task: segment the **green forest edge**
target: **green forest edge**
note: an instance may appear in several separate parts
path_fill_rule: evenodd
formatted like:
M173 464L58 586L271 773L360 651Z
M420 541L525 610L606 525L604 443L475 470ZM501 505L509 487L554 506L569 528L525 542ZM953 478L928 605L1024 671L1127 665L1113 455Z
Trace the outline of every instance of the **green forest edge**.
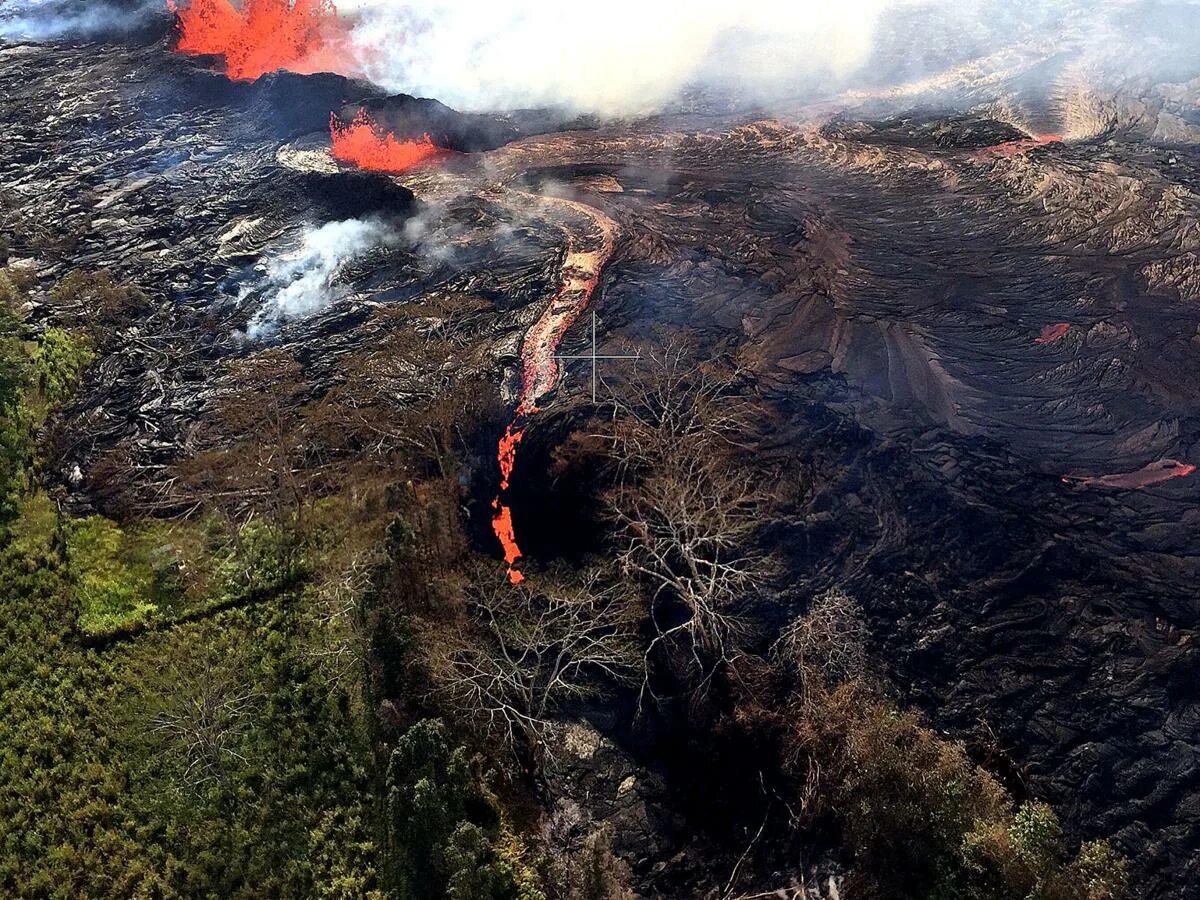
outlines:
M370 516L358 509L360 498L330 496L272 519L203 513L172 521L73 516L63 511L46 487L47 425L95 356L89 329L31 328L21 315L27 284L20 271L0 271L0 572L4 633L0 641L0 894L24 897L286 897L621 898L629 896L629 871L597 833L573 853L556 859L538 841L531 804L510 772L517 760L464 716L440 709L428 684L405 684L417 632L432 593L404 580L425 577L420 543L429 523L410 521L412 484ZM962 745L944 740L861 684L810 681L799 704L766 710L747 703L742 720L784 738L776 784L805 784L802 806L815 811L806 827L839 829L861 896L1064 898L1114 899L1127 894L1125 863L1104 841L1068 851L1055 814L1041 802L1015 806L997 780L970 761ZM137 297L102 275L72 275L56 288L59 297L76 290L136 303ZM367 579L345 579L342 551L355 524L364 522L359 545L374 543ZM823 771L817 798L802 771ZM463 573L476 565L457 554ZM381 709L399 719L385 726Z

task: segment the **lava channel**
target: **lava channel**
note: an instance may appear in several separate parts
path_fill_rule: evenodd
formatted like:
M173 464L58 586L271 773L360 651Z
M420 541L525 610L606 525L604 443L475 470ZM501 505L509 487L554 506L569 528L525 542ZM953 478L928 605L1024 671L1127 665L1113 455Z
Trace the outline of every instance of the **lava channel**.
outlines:
M1063 139L1062 134L1047 134L1039 136L1003 142L986 148L976 153L976 158L985 158L989 156L1012 157L1022 155L1033 149L1055 143L1061 143Z
M1062 479L1064 483L1078 485L1084 487L1096 487L1120 489L1141 489L1176 478L1189 476L1196 471L1197 466L1174 459L1163 459L1148 464L1142 468L1132 472L1097 476L1066 476Z
M364 109L347 125L334 114L330 117L331 153L336 160L366 170L394 174L405 173L421 163L450 152L436 145L427 133L417 140L399 140L391 131L383 135Z
M503 493L508 489L516 458L516 452L530 417L539 411L539 403L557 384L560 374L556 353L566 333L586 308L599 282L602 269L613 253L618 229L616 223L598 211L581 203L557 198L539 198L540 203L562 209L570 215L581 215L598 229L600 241L599 249L580 250L575 233L566 228L568 246L563 263L561 287L522 341L522 379L518 403L513 417L499 441L497 455L501 476L500 493L493 501L493 529L502 547L511 582L519 585L525 578L516 566L522 555L514 530L511 509L503 503Z
M1040 335L1033 341L1038 344L1049 344L1054 343L1062 339L1070 332L1071 326L1069 323L1056 323L1058 324L1047 325L1042 328Z
M223 57L225 75L234 80L252 80L281 69L307 74L322 71L347 71L351 68L346 50L346 37L340 25L332 0L244 0L239 7L229 0L167 0L167 6L177 16L178 34L173 49L189 55L212 55Z

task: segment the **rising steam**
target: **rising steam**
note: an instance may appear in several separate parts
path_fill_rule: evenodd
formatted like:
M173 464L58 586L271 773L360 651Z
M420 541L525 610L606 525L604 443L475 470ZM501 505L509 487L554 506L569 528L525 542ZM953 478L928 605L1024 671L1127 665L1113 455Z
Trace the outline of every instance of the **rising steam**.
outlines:
M847 0L834 4L819 0L762 0L740 4L708 0L667 1L615 0L600 4L566 4L553 0L516 0L512 2L343 0L338 8L355 22L352 33L359 66L367 77L388 89L437 98L457 108L472 110L558 105L582 111L615 114L649 112L676 96L684 86L697 81L722 81L751 87L850 71L868 57L874 25L881 11L903 0Z
M94 38L121 34L145 26L155 13L161 13L164 5L156 0L97 0L86 2L78 0L16 0L10 4L7 0L0 0L0 40L50 41L63 39Z
M266 302L246 328L246 337L255 340L273 335L282 323L310 316L327 308L347 293L347 288L338 282L338 276L345 265L377 247L395 245L397 238L396 230L379 218L355 219L327 223L304 232L298 249L271 262L265 277Z
M1103 130L1104 122L1122 113L1111 108L1125 84L1162 81L1184 85L1197 75L1199 0L904 0L627 0L574 4L550 0L177 0L176 8L204 14L206 23L227 23L231 46L203 49L223 55L230 76L251 78L280 66L303 72L329 70L370 79L389 91L432 97L463 110L490 111L550 105L607 116L661 111L691 86L727 88L742 101L828 97L851 87L941 107L972 107L1013 94L1053 101L1073 138ZM0 0L0 39L43 40L90 38L143 27L154 17L166 17L168 0ZM268 20L305 25L295 34L286 27L249 27ZM181 16L182 48L191 39ZM296 52L276 53L283 44Z

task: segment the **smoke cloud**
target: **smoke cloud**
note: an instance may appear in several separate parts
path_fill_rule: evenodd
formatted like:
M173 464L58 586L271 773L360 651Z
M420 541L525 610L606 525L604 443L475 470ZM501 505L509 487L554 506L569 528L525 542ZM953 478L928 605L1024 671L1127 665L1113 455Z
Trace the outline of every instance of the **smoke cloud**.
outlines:
M552 106L605 116L643 115L667 108L690 86L721 87L744 102L825 98L849 87L875 89L941 79L925 97L932 105L971 106L1015 88L1028 95L1071 92L1078 83L1108 91L1135 79L1183 82L1197 76L1200 0L839 0L622 0L577 4L545 0L333 0L349 40L331 50L343 74L362 76L390 91L434 98L467 112ZM167 21L166 0L0 0L0 39L45 40L103 37ZM918 90L898 93L919 103Z
M604 115L632 115L660 111L689 86L718 86L745 100L820 96L850 86L895 85L937 76L965 66L978 86L1023 66L1046 89L1065 66L1081 67L1111 83L1137 77L1191 77L1199 52L1200 3L1195 0L826 0L609 0L603 3L564 4L556 0L341 0L339 7L351 29L352 54L364 76L390 90L435 98L466 111L551 106Z
M386 0L343 0L338 7L353 24L353 50L366 77L388 89L437 99L467 111L552 105L601 114L637 114L655 110L697 81L730 82L749 90L792 80L844 74L867 60L878 15L905 0L760 0L738 4L713 0L609 0L603 3L568 4L555 0L514 0L504 3L477 0L390 2Z
M119 35L145 27L157 17L162 18L166 13L165 3L158 0L14 0L0 0L0 40L17 41L51 41L67 39L85 39Z
M274 335L282 323L308 317L329 307L348 292L348 287L338 283L338 276L345 265L377 247L394 246L398 240L396 229L381 219L372 218L330 222L304 232L299 249L270 262L264 284L256 289L266 291L266 302L246 328L246 336L253 341Z

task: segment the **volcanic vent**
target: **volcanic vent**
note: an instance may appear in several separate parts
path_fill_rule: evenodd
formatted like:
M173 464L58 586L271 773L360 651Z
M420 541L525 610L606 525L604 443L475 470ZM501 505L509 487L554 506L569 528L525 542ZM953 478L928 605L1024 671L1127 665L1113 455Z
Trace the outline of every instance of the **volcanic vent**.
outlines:
M341 31L332 0L244 0L237 6L230 0L167 0L170 11L176 14L178 34L173 46L180 52L194 55L219 57L224 73L234 80L252 80L281 69L297 72L345 71L349 64L344 48L345 34Z
M1146 897L1188 897L1200 850L1195 583L1200 583L1200 111L1194 55L1173 52L1170 4L1071 4L1025 20L990 3L1011 41L946 3L889 7L854 73L800 70L758 92L751 77L709 79L652 110L582 117L573 109L466 112L359 80L367 15L318 0L177 0L173 54L161 43L25 43L0 46L7 142L0 152L3 290L39 375L10 379L36 401L40 463L19 466L36 488L20 538L74 578L68 624L28 653L70 648L70 665L104 656L104 679L155 671L137 649L247 627L194 657L254 679L254 691L192 671L176 685L217 685L233 737L194 801L268 776L242 769L279 758L306 785L306 769L266 740L333 716L349 742L321 756L344 780L314 797L381 795L360 806L293 810L300 825L254 845L303 849L276 867L312 893L321 877L359 871L366 893L419 860L471 859L470 873L532 880L601 870L642 896L767 896L784 884L847 891L861 878L884 896L931 896L942 869L1066 880L1121 852ZM939 851L895 864L896 833L879 836L869 802L908 773L978 802ZM207 766L163 736L197 729L161 697L150 715L123 707L95 721L131 722L129 746L166 742L150 763L76 778L157 792L138 809L162 815L163 772ZM437 853L385 855L408 839L414 771L456 816ZM595 311L598 350L644 349L638 364L608 373L594 404L573 350ZM87 561L154 595L88 615L98 590ZM1031 821L1055 844L1040 872L1012 848ZM1073 26L1101 35L1115 21L1159 67L1114 39L1099 48ZM249 728L248 716L286 715L287 728ZM346 847L373 857L316 871ZM130 675L105 703L150 690ZM501 775L473 771L472 754L490 754ZM86 353L63 354L64 335L84 335ZM933 842L920 815L904 836Z

